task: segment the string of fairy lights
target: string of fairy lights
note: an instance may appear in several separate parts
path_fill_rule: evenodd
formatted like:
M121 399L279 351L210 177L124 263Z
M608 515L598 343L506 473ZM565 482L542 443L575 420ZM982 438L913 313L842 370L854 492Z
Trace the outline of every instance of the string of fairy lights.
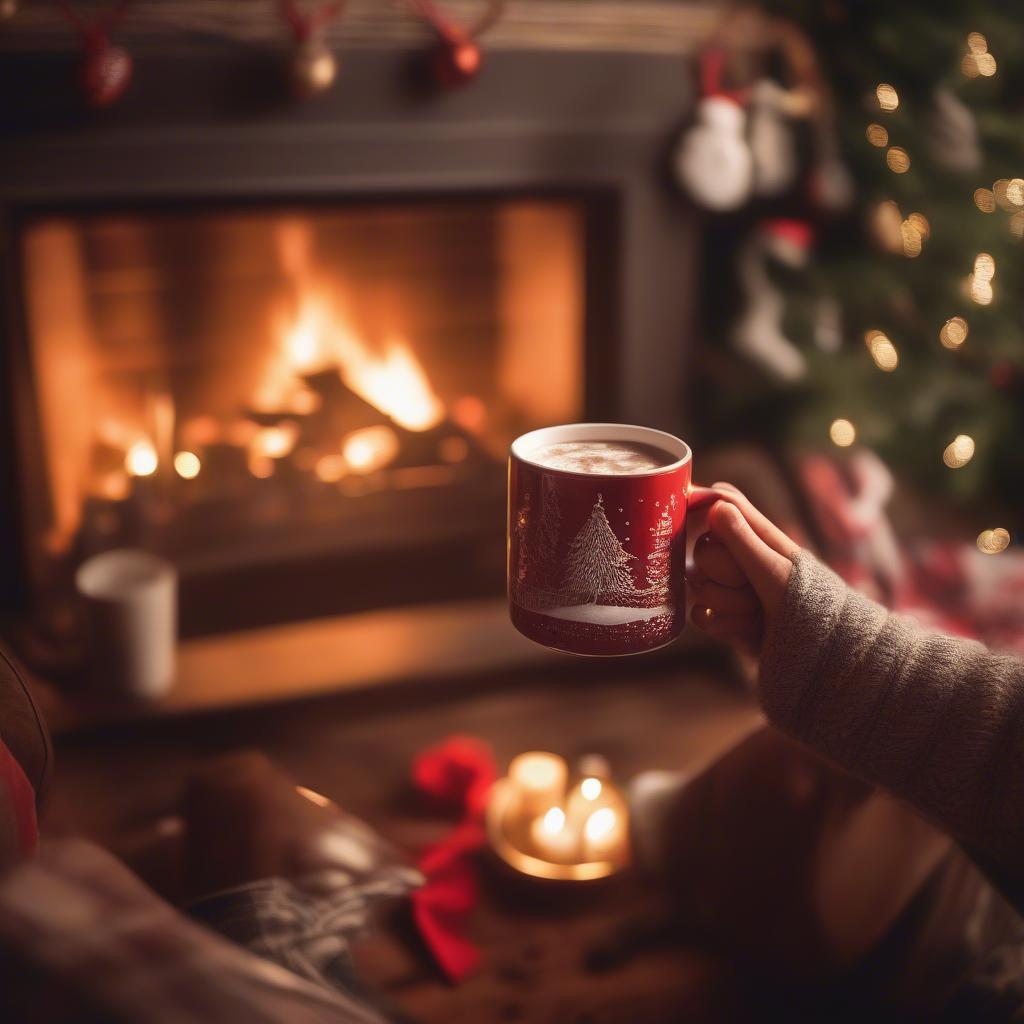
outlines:
M920 256L931 233L930 225L923 213L911 212L904 217L897 202L885 200L874 210L871 224L875 238L885 250L912 259ZM977 188L973 195L975 207L984 214L1007 213L1009 230L1017 238L1024 238L1024 178L995 180L991 188ZM991 254L983 251L975 256L972 269L963 282L963 296L981 307L990 305L994 298L995 260ZM997 71L997 59L989 52L986 37L976 31L968 35L960 69L967 78L992 77ZM903 147L890 145L890 131L880 121L873 121L866 126L865 137L870 146L886 150L886 166L895 174L906 174L911 169L911 157ZM873 329L865 332L865 346L876 367L886 373L895 371L899 364L899 353L893 341L882 331ZM972 460L976 450L975 440L967 434L958 434L946 445L940 457L950 470L960 470ZM957 314L947 320L939 330L939 342L945 349L956 350L966 342L969 332L968 320ZM999 554L1009 546L1012 537L1004 527L984 529L976 539L977 548L985 554ZM853 445L857 436L856 427L848 418L836 418L829 426L829 436L834 445L845 448ZM897 90L890 83L879 83L874 93L878 109L883 116L897 110L900 102Z

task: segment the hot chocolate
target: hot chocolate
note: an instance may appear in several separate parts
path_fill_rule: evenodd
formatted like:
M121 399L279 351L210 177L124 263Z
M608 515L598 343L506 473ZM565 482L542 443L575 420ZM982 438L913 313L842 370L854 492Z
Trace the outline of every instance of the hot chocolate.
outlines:
M677 461L677 457L652 445L640 443L606 440L593 440L555 443L545 446L532 453L531 459L547 468L574 473L600 475L628 475L647 472L665 467Z

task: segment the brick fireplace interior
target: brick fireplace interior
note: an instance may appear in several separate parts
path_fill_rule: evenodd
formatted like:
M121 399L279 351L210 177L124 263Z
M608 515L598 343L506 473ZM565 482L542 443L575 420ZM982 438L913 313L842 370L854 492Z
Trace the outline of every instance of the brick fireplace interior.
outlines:
M116 547L143 547L173 560L183 581L186 634L408 601L413 577L400 564L418 560L432 580L431 599L500 588L505 452L515 435L543 424L577 420L583 412L585 206L574 199L504 198L397 201L91 212L34 217L23 226L20 243L28 345L42 459L23 499L42 513L27 518L26 553L34 591L59 608L64 582L82 558ZM267 581L288 573L307 578L300 601ZM247 580L229 602L202 600L211 589L223 595L231 578Z

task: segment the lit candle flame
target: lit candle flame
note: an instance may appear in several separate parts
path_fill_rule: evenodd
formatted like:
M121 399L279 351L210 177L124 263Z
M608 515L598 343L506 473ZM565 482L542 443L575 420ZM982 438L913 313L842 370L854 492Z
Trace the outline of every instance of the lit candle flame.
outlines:
M566 816L561 807L552 807L544 814L541 826L544 832L553 835L559 833L564 829L566 821Z
M603 808L596 811L588 817L584 827L584 832L587 840L594 842L604 839L615 829L617 822L617 816L613 808Z

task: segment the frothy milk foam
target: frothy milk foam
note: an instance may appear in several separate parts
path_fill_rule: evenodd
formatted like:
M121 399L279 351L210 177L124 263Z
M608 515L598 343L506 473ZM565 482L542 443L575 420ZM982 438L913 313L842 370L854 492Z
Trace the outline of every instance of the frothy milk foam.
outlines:
M677 462L677 457L653 445L618 441L593 440L556 443L545 446L532 453L531 459L550 469L586 474L607 475L626 475L654 470Z

